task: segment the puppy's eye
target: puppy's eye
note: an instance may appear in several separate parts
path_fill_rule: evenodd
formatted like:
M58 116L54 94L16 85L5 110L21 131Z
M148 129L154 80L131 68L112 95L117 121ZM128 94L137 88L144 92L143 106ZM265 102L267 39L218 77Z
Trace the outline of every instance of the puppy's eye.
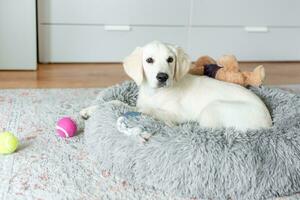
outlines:
M168 63L172 63L173 62L173 58L172 57L168 57L167 61Z
M150 57L146 59L146 62L151 64L152 63L154 62L154 59Z

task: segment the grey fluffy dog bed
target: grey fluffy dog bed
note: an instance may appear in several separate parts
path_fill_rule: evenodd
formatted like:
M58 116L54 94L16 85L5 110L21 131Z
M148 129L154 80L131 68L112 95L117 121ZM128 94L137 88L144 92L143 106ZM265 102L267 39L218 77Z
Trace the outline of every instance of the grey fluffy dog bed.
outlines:
M251 90L261 97L267 105L271 113L274 125L269 129L253 130L246 132L240 132L233 129L219 129L215 130L203 128L199 124L191 122L172 127L167 126L164 123L143 115L134 119L132 123L146 131L154 134L149 141L143 144L128 136L118 131L116 123L118 118L128 111L134 110L137 94L137 86L132 82L126 82L108 89L101 93L95 104L101 105L86 123L85 133L87 146L91 155L100 163L101 167L110 170L114 174L126 179L133 184L140 185L146 185L184 197L194 197L204 199L227 199L240 200L247 199L251 200L258 199L264 199L295 194L300 191L300 96L279 89L263 88L251 88ZM121 101L126 104L118 104L115 100Z

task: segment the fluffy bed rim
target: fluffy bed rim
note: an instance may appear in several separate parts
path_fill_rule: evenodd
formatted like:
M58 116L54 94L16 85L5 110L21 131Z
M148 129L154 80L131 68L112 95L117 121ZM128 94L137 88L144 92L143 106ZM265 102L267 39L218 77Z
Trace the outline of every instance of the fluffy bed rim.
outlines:
M116 175L127 180L132 184L149 186L184 197L194 197L204 199L233 199L246 200L263 199L294 194L300 191L300 96L280 89L263 87L250 89L262 98L270 110L273 120L273 127L269 129L251 130L243 133L233 129L219 129L215 130L202 128L199 124L193 122L181 124L172 128L159 121L147 116L141 116L139 124L148 131L156 134L144 145L118 131L116 126L116 122L119 116L128 111L132 111L132 106L135 106L138 89L134 82L129 81L122 84L111 87L102 92L94 103L101 106L86 123L85 128L86 145L91 156L99 163L101 168L110 170L112 174ZM128 106L115 104L115 99L127 104Z

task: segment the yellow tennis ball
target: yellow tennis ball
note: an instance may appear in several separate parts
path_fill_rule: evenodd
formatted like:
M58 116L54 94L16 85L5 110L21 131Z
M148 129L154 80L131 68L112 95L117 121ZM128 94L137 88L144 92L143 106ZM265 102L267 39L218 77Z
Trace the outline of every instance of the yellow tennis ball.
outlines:
M0 134L0 154L10 154L14 152L17 148L19 143L18 138L13 135L12 133L8 132L4 132Z

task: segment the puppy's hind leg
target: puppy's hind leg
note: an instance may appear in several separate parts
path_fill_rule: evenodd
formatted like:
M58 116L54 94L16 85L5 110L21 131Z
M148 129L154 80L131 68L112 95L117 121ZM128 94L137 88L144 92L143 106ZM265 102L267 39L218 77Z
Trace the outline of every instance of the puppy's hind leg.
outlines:
M95 111L98 107L99 106L91 106L89 107L88 107L84 109L83 108L80 112L80 116L84 119L87 120Z

